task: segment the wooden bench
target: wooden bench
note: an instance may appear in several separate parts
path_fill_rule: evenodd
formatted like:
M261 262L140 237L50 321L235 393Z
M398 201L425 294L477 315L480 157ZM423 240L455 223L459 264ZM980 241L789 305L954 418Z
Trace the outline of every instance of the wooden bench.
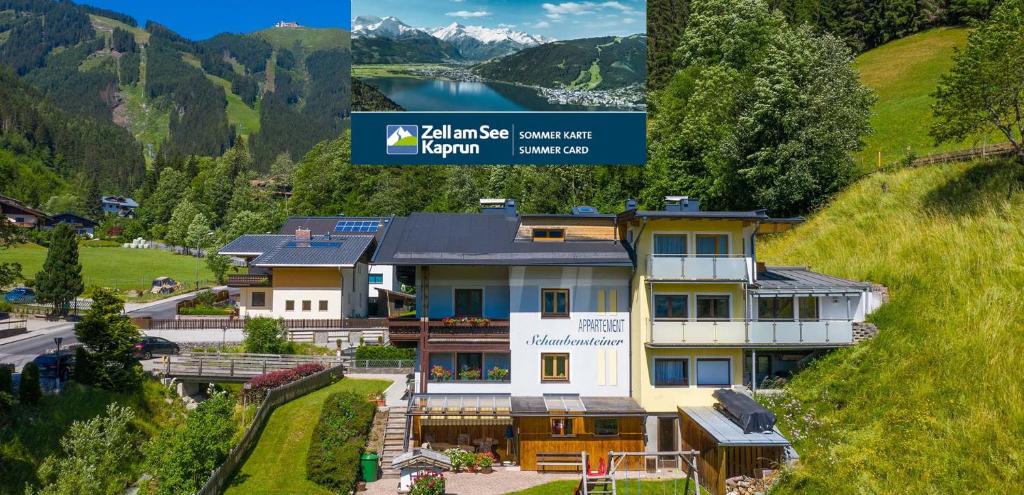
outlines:
M541 452L536 454L536 465L539 472L542 468L557 467L572 467L576 470L583 470L581 453L555 453Z

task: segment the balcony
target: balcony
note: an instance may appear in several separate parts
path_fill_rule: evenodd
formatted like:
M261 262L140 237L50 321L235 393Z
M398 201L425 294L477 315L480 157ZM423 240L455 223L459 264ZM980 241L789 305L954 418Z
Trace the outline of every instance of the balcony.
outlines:
M267 274L232 274L227 276L227 287L270 287L272 282L271 275Z
M751 282L753 263L752 258L740 255L734 256L688 255L650 255L648 259L648 277L653 280L684 281L732 281Z
M658 346L721 345L814 346L837 346L853 344L853 325L851 320L786 321L736 320L717 320L713 321L687 320L658 320L651 323L648 344Z
M388 323L389 339L396 341L415 341L420 339L421 331L426 331L428 340L434 348L439 344L502 344L507 348L509 340L509 320L486 320L486 322L479 322L475 325L441 320L431 320L423 323L419 320L401 319L390 319Z

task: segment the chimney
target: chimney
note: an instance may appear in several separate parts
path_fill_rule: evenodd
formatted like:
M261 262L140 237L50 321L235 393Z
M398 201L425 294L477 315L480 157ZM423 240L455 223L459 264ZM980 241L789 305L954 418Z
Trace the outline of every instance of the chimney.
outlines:
M692 199L687 196L665 196L664 201L664 211L669 212L696 212L700 211L699 205L699 201Z
M514 199L494 198L481 198L479 201L481 213L490 214L502 214L510 216L514 216L517 214L516 203Z
M630 198L625 201L625 211L634 211L638 209L638 201L635 199Z
M300 227L295 230L295 237L297 241L310 241L311 237L311 229L305 229Z

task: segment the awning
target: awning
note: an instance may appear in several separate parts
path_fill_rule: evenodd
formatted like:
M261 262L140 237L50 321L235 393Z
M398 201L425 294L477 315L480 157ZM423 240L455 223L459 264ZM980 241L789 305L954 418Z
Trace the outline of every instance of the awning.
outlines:
M511 412L511 397L507 394L419 394L413 396L410 401L408 410L410 415L453 416L508 416Z
M426 426L463 426L467 425L482 426L500 426L512 424L512 418L509 416L484 417L478 416L441 416L429 415L420 417L420 424Z

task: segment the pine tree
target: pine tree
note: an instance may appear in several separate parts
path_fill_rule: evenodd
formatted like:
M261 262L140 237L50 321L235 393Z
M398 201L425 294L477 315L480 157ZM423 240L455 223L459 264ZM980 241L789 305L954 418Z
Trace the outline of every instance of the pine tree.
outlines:
M71 304L84 288L81 272L82 268L79 262L77 239L76 234L68 224L60 224L51 232L51 239L43 269L36 276L36 289L38 299L44 302L53 304L54 310L56 314L66 315Z
M123 301L112 291L105 289L96 289L93 294L93 304L81 321L75 327L76 338L88 348L88 372L76 373L76 380L91 380L91 384L111 390L121 390L132 389L140 383L141 375L137 360L133 357L133 347L140 335L139 330L123 312Z
M102 199L102 194L96 180L92 179L87 182L86 189L83 194L83 212L86 217L95 221L99 221L103 214L101 201Z

